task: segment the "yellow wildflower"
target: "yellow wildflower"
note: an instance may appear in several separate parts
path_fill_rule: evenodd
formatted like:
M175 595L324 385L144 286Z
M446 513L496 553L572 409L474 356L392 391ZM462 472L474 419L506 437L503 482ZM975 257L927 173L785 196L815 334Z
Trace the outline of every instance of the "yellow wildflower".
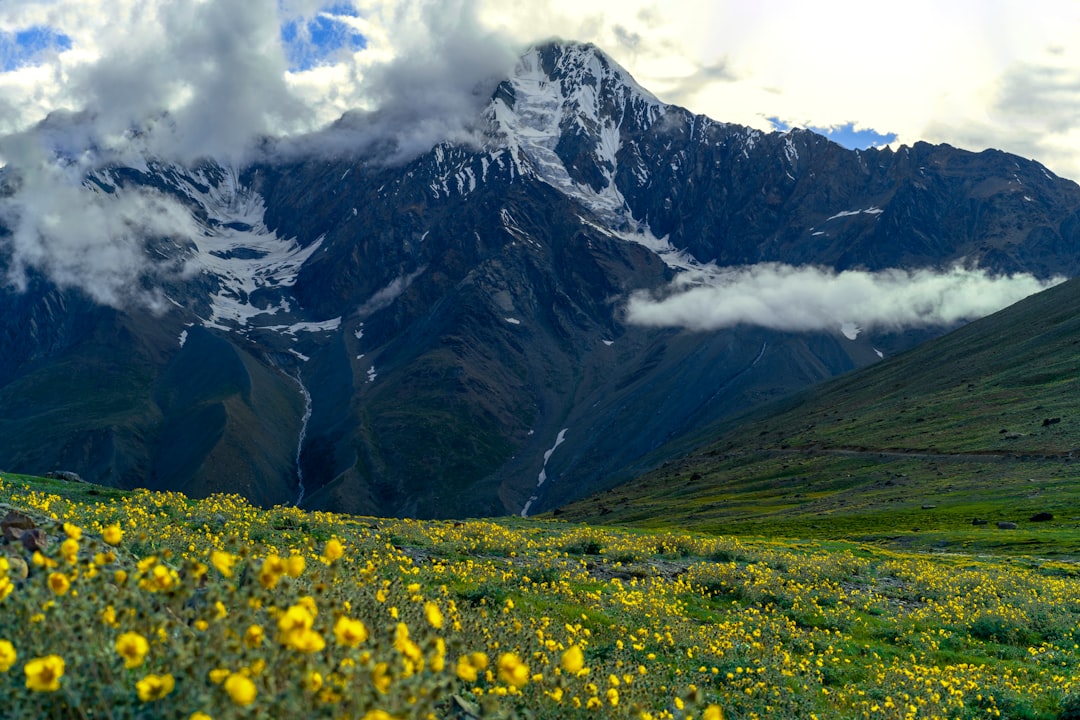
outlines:
M442 672L445 667L445 660L446 646L444 638L436 638L435 649L429 659L429 667L435 672Z
M499 659L498 664L499 676L502 681L519 689L528 683L530 676L529 668L515 653L504 653Z
M293 554L286 561L286 573L293 578L299 578L305 570L306 565L305 556Z
M393 720L393 716L381 709L375 709L367 712L360 720Z
M264 560L260 569L259 580L263 587L267 589L273 589L277 584L281 576L286 573L287 568L285 563L277 554L270 554Z
M372 683L380 694L387 694L392 680L388 672L388 663L381 662L376 664L372 672Z
M567 673L575 674L582 670L584 663L584 656L581 647L577 645L573 645L562 654L561 661L561 666Z
M456 673L459 678L464 681L470 683L476 682L478 675L478 669L472 664L467 656L461 656L458 660L456 668Z
M724 720L724 714L721 708L716 705L709 705L704 712L701 720Z
M253 681L245 675L237 673L231 673L224 683L224 688L227 693L234 704L242 706L247 706L253 703L257 695L257 689Z
M223 576L228 578L232 576L234 565L238 562L238 557L227 552L216 550L211 553L211 563Z
M62 527L68 538L77 541L81 538L82 534L81 528L69 523L64 522Z
M159 675L149 674L141 680L136 683L137 692L139 699L143 702L150 702L158 700L171 693L175 686L175 682L174 677L170 674Z
M351 619L345 616L341 616L337 621L334 628L334 634L338 644L350 647L355 647L367 640L369 635L366 627L362 621Z
M103 538L106 543L110 545L116 545L121 542L124 533L118 524L113 524L106 527L103 532Z
M70 537L61 543L60 551L65 560L70 564L76 564L79 548L79 544L77 540Z
M67 593L70 587L70 583L67 577L60 573L51 573L48 577L48 584L53 593L59 595L63 595Z
M394 648L415 664L419 664L423 658L422 653L414 641L410 639L410 635L409 630L406 624L402 622L398 622L395 627L394 640Z
M320 634L312 630L314 619L310 611L305 605L297 604L292 606L279 618L278 625L280 635L279 639L282 644L306 653L320 652L325 646L325 641Z
M0 672L7 672L13 666L17 659L17 653L11 642L6 640L0 640Z
M313 619L318 616L318 608L315 599L309 595L308 596L304 596L298 599L297 604L307 609Z
M321 674L316 671L310 671L305 676L301 683L302 687L309 692L318 692L323 684L323 678Z
M253 624L248 627L245 633L244 640L245 644L250 648L255 648L262 644L265 636L265 632L263 627L257 624Z
M344 549L340 541L335 538L333 538L326 543L322 556L325 563L332 563L344 556Z
M27 662L24 668L26 679L26 687L30 690L38 692L50 692L58 690L60 686L60 678L64 675L65 663L62 657L55 654L39 658L35 658Z
M317 632L311 630L307 630L292 635L288 644L291 647L303 653L313 653L321 651L325 648L325 639Z
M444 622L444 617L440 609L436 603L430 601L425 604L425 616L429 624L436 629L442 629Z
M152 592L168 592L178 585L179 581L179 577L176 571L162 564L158 564L153 567L148 576L139 581L139 588Z
M141 666L149 650L148 640L140 634L133 632L127 632L120 635L115 642L115 650L124 660L125 668L129 669Z

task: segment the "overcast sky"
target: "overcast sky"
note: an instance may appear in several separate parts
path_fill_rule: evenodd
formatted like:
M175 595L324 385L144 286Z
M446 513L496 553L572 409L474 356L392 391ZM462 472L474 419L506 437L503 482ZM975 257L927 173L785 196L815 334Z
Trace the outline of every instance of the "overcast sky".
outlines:
M349 109L395 106L398 118L417 112L463 113L485 78L506 71L514 56L530 43L553 36L597 43L662 99L718 119L766 129L794 125L836 130L836 138L850 144L927 140L975 150L996 147L1038 160L1060 175L1080 180L1080 3L1070 0L911 0L901 3L782 0L539 0L339 1L301 0L1 0L0 5L0 139L26 128L56 109L92 111L97 132L109 138L170 111L169 145L182 153L235 153L256 134L315 130ZM447 128L428 128L432 137Z

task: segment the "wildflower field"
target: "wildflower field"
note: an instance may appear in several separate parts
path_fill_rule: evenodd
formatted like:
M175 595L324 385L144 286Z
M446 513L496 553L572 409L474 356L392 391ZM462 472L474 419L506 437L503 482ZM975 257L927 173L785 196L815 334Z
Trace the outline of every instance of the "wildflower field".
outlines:
M1080 567L1060 560L913 554L842 542L797 542L606 528L533 520L423 522L309 513L293 508L256 509L233 495L194 501L177 494L132 492L7 475L0 485L5 538L0 546L0 718L359 718L773 718L1080 718Z

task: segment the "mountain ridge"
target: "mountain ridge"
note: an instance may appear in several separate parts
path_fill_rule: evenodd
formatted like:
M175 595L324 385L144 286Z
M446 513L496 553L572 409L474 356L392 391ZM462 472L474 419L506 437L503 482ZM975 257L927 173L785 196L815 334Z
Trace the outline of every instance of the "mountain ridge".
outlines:
M1078 349L1080 281L1073 279L872 366L826 382L702 431L685 453L664 458L663 464L630 483L558 510L559 517L593 522L656 525L677 522L680 527L810 537L856 537L888 543L923 543L930 547L965 547L994 543L990 538L971 535L973 521L1019 523L1046 512L1067 524L1073 521L1075 463L1080 456L1080 431L1074 392L1080 357ZM1038 552L1054 553L1050 544Z
M1075 240L1080 239L1080 188L1033 163L991 150L977 155L939 145L853 153L805 130L774 135L711 120L657 101L596 47L549 44L530 50L487 105L488 145L441 144L401 164L385 164L361 157L268 156L236 169L209 161L189 168L156 161L98 167L86 180L88 202L136 206L163 197L184 221L173 235L145 237L145 252L181 272L161 273L155 266L128 284L157 298L159 307L94 308L85 296L38 275L25 294L3 291L10 308L0 331L20 352L0 377L0 407L6 415L0 462L19 471L68 466L103 484L174 486L196 494L237 490L263 504L295 502L303 490L304 507L364 513L443 517L543 510L588 493L659 448L742 408L875 361L941 330L799 333L740 326L707 334L627 323L623 303L636 290L663 292L680 271L774 261L847 269L976 264L996 273L1076 274ZM77 357L120 369L101 391L128 403L110 414L80 405L57 381Z

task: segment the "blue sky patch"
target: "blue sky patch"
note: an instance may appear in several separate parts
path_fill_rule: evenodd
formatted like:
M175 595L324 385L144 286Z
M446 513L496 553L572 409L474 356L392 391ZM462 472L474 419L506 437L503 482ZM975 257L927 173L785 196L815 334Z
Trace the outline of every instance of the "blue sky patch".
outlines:
M0 71L7 72L23 67L39 64L45 56L71 49L71 38L47 26L34 26L29 28L11 33L0 32Z
M357 17L357 12L348 4L334 4L326 7L309 21L295 20L282 25L281 36L290 70L295 72L307 70L331 62L334 56L341 52L353 52L366 46L366 38L352 27L329 15Z
M873 130L854 130L854 122L850 122L834 128L823 128L808 126L807 129L824 136L848 149L860 149L888 145L897 139L896 133L881 134ZM768 120L781 132L789 130L792 126L775 117L769 117Z

